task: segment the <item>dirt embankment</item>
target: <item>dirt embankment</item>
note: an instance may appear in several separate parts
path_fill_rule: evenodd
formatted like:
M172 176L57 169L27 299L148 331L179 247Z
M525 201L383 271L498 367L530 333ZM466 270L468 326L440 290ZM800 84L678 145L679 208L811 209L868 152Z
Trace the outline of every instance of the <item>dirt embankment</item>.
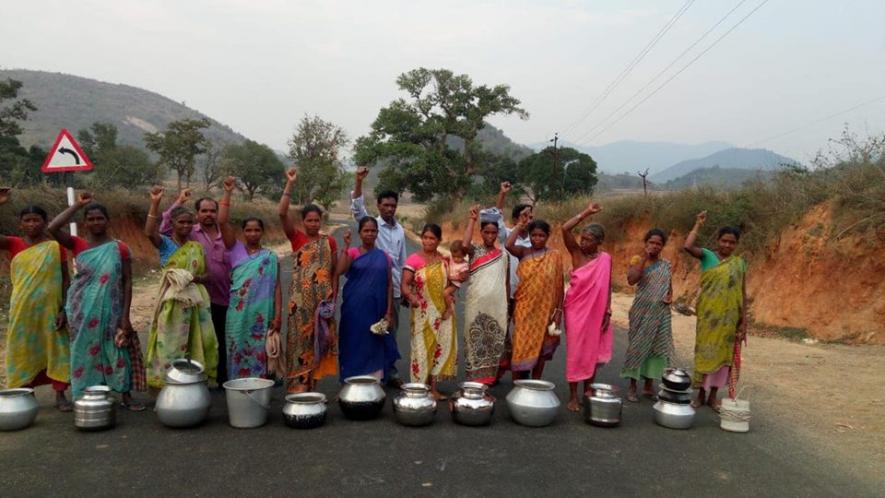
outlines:
M813 209L796 225L786 230L762 253L744 254L749 263L748 292L751 299L751 316L758 325L805 330L808 335L821 340L865 344L885 344L885 258L885 241L854 236L834 238L831 206L824 204ZM617 237L610 236L603 248L613 256L616 286L626 292L631 292L626 283L626 270L630 257L640 253L643 247L642 238L651 225L641 219L618 228L623 232ZM675 296L693 305L697 293L699 277L698 263L681 252L685 234L672 232L664 251L664 257L673 263L674 271L673 283ZM463 224L454 229L450 222L444 225L444 241L462 237ZM565 251L557 224L554 229L551 245Z

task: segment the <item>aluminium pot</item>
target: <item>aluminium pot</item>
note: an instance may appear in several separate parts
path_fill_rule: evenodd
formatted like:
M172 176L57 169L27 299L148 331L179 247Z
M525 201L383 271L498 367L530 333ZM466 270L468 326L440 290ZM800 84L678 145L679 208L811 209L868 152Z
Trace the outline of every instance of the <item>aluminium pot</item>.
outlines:
M519 424L534 427L543 427L551 424L555 419L561 404L554 391L555 384L543 380L514 380L514 387L506 397L509 412L512 418Z
M386 395L377 378L366 375L349 377L344 380L345 384L339 394L339 405L345 417L352 420L369 420L378 416L381 412L385 403Z
M691 388L691 378L685 370L678 368L669 368L664 371L661 381L667 388L678 391L683 391Z
M13 431L23 429L29 427L34 421L37 415L39 407L37 401L34 396L34 390L30 388L13 388L11 389L0 390L0 431Z
M208 380L203 367L200 363L189 359L179 359L172 362L165 375L165 384L158 395L155 406L155 411L161 423L169 427L177 428L192 427L200 424L207 419L211 403L211 398L207 384Z
M654 419L657 424L672 429L688 429L692 426L695 415L695 409L689 404L678 404L660 400L653 405Z
M493 416L495 405L494 398L487 391L488 387L480 382L461 382L460 389L449 398L449 407L453 420L459 424L469 426L482 426L490 424Z
M410 426L423 426L431 424L434 420L437 407L437 403L430 391L430 387L422 383L407 383L402 385L401 390L393 399L393 411L398 422L403 425Z
M593 425L604 427L613 427L620 424L622 411L623 402L622 398L618 396L616 387L608 384L596 383L591 385L592 394L584 404L583 409L585 421Z
M116 400L110 396L111 390L108 386L101 385L87 387L81 397L74 401L74 424L76 428L86 431L94 431L108 429L114 426L116 421Z
M303 392L305 393L290 394L286 395L283 410L284 419L287 426L298 429L312 429L322 426L326 420L327 408L326 404L327 400L324 394L316 392Z
M690 404L693 396L693 391L690 389L681 391L669 389L662 386L659 390L658 395L658 399L671 403L682 404Z

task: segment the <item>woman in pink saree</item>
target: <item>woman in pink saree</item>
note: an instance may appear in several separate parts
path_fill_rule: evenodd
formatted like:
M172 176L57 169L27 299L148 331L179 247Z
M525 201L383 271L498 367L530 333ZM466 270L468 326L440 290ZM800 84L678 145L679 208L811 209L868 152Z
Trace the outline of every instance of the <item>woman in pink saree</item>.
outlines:
M576 240L572 230L586 218L601 211L601 206L591 203L586 209L566 222L562 227L564 243L572 258L573 267L569 288L564 299L565 329L567 350L566 375L570 390L569 411L579 411L582 401L577 394L578 383L584 381L583 397L587 397L598 366L611 360L613 332L611 322L611 275L612 267L611 256L599 248L604 238L603 226L594 223L587 226L580 232L580 241Z

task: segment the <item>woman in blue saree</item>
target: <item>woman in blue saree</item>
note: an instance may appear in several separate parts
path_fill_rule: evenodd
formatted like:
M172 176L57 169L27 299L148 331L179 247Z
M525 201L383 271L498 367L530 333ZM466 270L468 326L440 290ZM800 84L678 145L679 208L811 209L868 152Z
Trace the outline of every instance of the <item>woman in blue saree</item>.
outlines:
M381 379L385 365L399 358L393 335L387 334L378 335L372 332L371 326L383 319L391 320L393 301L393 291L391 275L391 261L385 252L375 247L378 230L377 220L367 216L359 221L358 229L362 246L350 248L350 233L344 234L345 246L338 261L337 274L347 278L343 289L339 335L339 373L341 379L358 375L371 375ZM381 327L385 332L387 327Z

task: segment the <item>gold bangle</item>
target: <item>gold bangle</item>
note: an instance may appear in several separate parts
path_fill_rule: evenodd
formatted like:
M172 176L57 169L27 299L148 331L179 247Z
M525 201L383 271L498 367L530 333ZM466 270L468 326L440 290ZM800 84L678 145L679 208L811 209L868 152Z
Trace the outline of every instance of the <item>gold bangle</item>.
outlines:
M157 216L152 214L148 214L147 217L150 218L157 218Z

